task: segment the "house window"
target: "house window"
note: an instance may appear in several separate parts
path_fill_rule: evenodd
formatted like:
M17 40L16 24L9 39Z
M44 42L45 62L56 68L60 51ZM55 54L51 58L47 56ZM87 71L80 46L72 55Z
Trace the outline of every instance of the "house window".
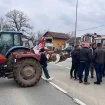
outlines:
M46 43L52 43L52 39L46 39Z

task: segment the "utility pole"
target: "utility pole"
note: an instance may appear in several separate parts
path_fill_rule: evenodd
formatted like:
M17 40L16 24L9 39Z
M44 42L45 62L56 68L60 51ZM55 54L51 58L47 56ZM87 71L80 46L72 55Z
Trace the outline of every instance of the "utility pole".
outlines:
M77 0L76 5L76 14L75 27L75 38L74 45L76 45L76 40L77 28L77 22L78 10L78 0Z

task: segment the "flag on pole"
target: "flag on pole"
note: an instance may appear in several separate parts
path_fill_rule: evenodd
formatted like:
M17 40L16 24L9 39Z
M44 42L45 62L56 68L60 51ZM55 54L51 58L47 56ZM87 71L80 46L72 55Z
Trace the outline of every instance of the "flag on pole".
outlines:
M45 37L42 37L42 38L39 43L40 44L36 45L33 49L35 53L39 53L39 51L40 49L45 47Z

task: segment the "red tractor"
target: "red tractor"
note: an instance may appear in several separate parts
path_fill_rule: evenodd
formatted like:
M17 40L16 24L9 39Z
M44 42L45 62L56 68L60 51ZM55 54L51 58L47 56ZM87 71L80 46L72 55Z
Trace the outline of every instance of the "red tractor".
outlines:
M42 73L42 69L40 64L39 63L40 55L33 53L33 51L32 51L28 48L24 47L23 44L22 38L23 34L19 32L0 32L0 77L15 78L13 79L17 82L16 83L23 87L29 87L35 85L40 80Z

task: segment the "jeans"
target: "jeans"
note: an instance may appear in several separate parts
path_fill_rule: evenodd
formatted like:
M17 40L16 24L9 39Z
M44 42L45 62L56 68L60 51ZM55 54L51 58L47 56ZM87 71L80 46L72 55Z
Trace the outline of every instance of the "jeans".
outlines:
M75 78L76 79L77 79L78 67L78 63L76 62L72 62L72 66L70 72L70 76ZM74 70L74 74L73 76L73 72Z
M44 74L47 79L50 78L47 67L43 67Z
M95 66L96 73L97 81L97 82L101 82L102 80L103 67L105 65L96 63Z
M70 72L70 76L73 77L73 72L75 68L75 66L73 62L72 61L72 66Z
M75 67L74 74L75 79L77 79L78 73L78 63L75 63Z
M79 67L79 80L82 81L83 76L83 72L85 69L84 82L87 82L89 73L89 69L90 63L86 62L80 62Z
M91 77L94 77L94 64L92 62L90 65L90 69Z
M105 65L104 63L103 72L103 78L105 75Z

